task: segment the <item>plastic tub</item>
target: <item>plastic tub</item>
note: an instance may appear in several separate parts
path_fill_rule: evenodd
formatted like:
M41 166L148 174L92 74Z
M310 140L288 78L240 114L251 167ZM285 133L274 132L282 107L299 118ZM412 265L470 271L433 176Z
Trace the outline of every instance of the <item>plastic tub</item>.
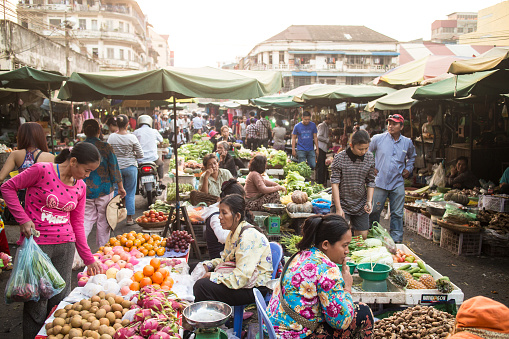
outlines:
M388 265L377 263L373 266L372 263L362 263L357 265L357 269L361 278L367 280L373 281L377 281L386 280L392 268Z

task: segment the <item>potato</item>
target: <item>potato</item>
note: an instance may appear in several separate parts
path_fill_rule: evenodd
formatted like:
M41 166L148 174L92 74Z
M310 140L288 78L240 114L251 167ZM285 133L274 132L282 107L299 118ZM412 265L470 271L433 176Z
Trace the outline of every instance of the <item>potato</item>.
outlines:
M63 308L67 311L71 310L72 308L72 304L69 304L67 305Z
M83 310L83 308L81 304L76 305L75 307L73 307L75 311L78 311L79 312Z
M104 318L107 312L106 309L102 308L98 310L95 314L96 318L99 319Z
M66 313L66 310L64 309L59 309L55 311L54 314L55 317L59 317L61 314Z
M83 336L85 337L89 337L90 335L90 333L94 332L90 330L87 330L83 332Z
M123 300L121 303L122 307L128 309L131 307L131 302L128 300Z
M47 339L57 339L57 337L53 335L48 335Z
M124 327L130 324L130 321L128 319L123 319L125 320L122 320L121 324L123 325L121 326L125 326Z
M61 334L65 335L69 333L71 329L71 326L67 324L63 326L61 331L60 332Z
M99 298L101 299L105 299L106 293L103 291L102 291L98 293Z
M92 305L91 303L92 307L96 306L94 307L100 307L100 302L98 301L94 301L93 303L92 301ZM99 300L101 300L100 298Z
M88 318L88 317L90 314L91 313L87 310L83 310L78 314L83 318Z
M104 324L100 326L98 332L101 335L107 333L108 327L110 326L106 325L104 325Z
M90 330L93 331L97 331L99 329L100 325L100 324L99 320L95 320L91 323Z
M51 328L46 331L48 336L50 335L54 335L54 331L53 328L55 327L53 327ZM56 327L59 325L55 326Z
M119 304L120 304L125 300L122 296L116 295L114 298L116 303Z
M69 339L78 338L76 337L81 337L82 335L83 334L81 329L77 328L72 328L74 329L71 329L68 335L69 335Z
M65 320L61 318L55 318L53 321L53 327L58 325L60 326L64 326L65 324Z
M99 304L100 304L100 308L102 308L102 306L106 306L104 305L110 306L109 302L106 300L101 300Z
M88 319L86 319L82 318L81 321L81 329L83 325L88 322Z
M111 335L107 334L102 334L99 339L113 339Z
M93 296L92 296L90 300L91 300L92 304L94 302L98 302L102 299L97 295Z
M55 325L52 329L52 334L57 335L61 333L62 327L63 326L58 325L56 327Z
M91 306L89 310L89 312L95 314L99 308L98 306Z
M93 321L97 319L96 316L95 316L92 314L88 316L87 321L88 322L92 323Z
M108 334L112 337L114 337L116 332L116 328L115 330L114 326L112 327L108 327L108 331L107 334Z
M112 312L120 311L121 312L123 308L121 304L116 303L112 305L111 304L111 308Z
M115 331L122 327L122 325L118 323L117 323L113 325L113 327Z
M104 317L104 318L99 319L101 325L104 325L109 326L110 324L110 320L109 322L108 318Z
M79 314L79 312L75 310L71 310L67 312L67 318L72 318L77 315Z
M46 331L47 331L53 327L53 323L51 321L50 323L46 323L45 326Z
M109 297L105 300L107 300L110 305L111 305L115 304L115 300L114 297Z
M90 309L91 305L91 301L85 299L81 301L81 306L82 304L83 309L87 310Z
M122 311L122 315L125 315L129 310L130 309L124 308Z
M82 320L81 316L77 315L71 319L71 326L74 328L81 328L82 324Z
M56 335L56 339L63 339L64 337L64 335L60 333L61 334Z
M122 312L118 311L115 311L114 314L117 319L121 319L123 315Z
M105 299L113 298L114 299L116 295L112 293L109 293L105 295Z
M87 321L86 323L82 325L82 329L85 331L89 330L91 326L91 322Z
M95 339L99 339L100 337L99 333L97 332L92 331L89 336L89 338Z
M115 318L115 323L121 323L122 321L122 319L118 318L116 320Z
M114 313L112 312L108 312L106 315L106 319L107 317L110 322L110 324L113 324L115 321L116 317Z
M68 334L64 336L63 339L69 339L69 334Z

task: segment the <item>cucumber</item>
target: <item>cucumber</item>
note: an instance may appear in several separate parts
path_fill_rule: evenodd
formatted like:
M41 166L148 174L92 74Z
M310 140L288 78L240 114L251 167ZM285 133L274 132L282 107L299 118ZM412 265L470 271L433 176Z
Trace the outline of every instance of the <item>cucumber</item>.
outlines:
M406 270L412 266L410 264L406 264L397 269L400 270Z
M425 269L420 269L418 273L429 274L429 272Z
M417 266L418 265L420 269L426 270L426 267L422 260L418 260L417 262Z
M409 271L410 275L411 274L417 273L421 270L417 267L415 267L410 270Z
M413 273L412 276L418 278L424 274L426 273Z

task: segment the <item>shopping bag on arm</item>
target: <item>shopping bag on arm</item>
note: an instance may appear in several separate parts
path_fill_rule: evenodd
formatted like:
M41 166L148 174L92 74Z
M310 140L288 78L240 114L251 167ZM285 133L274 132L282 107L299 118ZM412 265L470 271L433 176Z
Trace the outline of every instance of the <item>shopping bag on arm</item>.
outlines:
M32 237L25 238L16 255L14 267L6 287L5 294L5 300L7 304L14 302L36 301L49 299L61 292L65 287L66 283L55 268L48 256L44 253Z

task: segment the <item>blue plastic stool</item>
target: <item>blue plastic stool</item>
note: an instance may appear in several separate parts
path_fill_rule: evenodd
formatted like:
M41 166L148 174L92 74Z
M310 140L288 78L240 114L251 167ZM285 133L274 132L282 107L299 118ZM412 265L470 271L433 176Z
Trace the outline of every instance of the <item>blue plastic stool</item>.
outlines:
M263 334L263 324L265 323L268 333L269 339L275 339L276 335L274 329L270 320L266 312L266 304L263 296L258 289L254 288L253 290L255 298L257 308L259 327L258 338L263 339L264 335Z

